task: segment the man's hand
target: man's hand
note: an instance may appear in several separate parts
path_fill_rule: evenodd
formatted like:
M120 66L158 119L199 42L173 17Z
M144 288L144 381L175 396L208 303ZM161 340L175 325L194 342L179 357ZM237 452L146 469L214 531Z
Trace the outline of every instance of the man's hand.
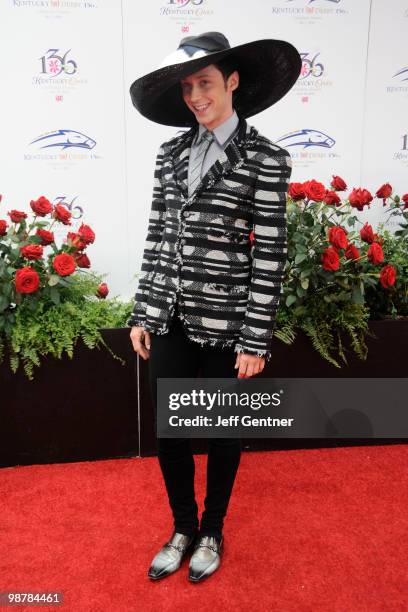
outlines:
M145 360L149 359L150 354L149 352L151 345L150 333L142 327L132 326L130 335L135 353L136 352Z
M265 358L250 354L246 353L237 353L237 356L235 366L238 370L237 378L250 377L255 375L261 372L264 368L265 362Z

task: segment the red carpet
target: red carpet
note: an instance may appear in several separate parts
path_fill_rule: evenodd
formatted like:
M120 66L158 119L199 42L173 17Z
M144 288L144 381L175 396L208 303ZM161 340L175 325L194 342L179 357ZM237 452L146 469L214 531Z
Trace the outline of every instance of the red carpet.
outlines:
M342 612L406 611L408 607L407 584L408 552L408 445L379 446L249 453L243 453L224 529L225 547L221 567L205 582L191 585L187 579L188 559L184 560L181 570L161 581L150 582L146 574L151 559L171 533L172 523L157 458L144 458L10 468L0 470L2 503L1 528L2 543L0 589L64 591L65 603L59 607L17 607L9 610L58 610L103 612L204 610ZM204 491L206 456L196 456L197 497L201 511Z

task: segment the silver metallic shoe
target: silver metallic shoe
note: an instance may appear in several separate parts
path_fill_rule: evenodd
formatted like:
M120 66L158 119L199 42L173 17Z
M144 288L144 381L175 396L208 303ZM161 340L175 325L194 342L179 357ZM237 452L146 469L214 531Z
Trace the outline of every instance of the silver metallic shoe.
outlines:
M221 559L221 551L223 544L223 536L219 544L218 541L214 536L202 536L198 538L194 548L194 552L190 560L189 569L189 580L193 582L197 582L209 576L219 567Z
M179 569L183 558L186 553L193 545L196 539L196 534L190 536L183 534L174 531L170 539L155 556L148 571L148 577L154 580L162 578L167 576Z

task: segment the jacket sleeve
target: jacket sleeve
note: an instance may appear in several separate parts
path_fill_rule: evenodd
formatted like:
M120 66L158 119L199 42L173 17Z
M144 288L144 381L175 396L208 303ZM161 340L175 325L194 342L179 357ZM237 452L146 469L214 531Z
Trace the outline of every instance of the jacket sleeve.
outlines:
M235 346L235 352L242 352L264 357L268 361L271 356L271 345L275 322L275 318L283 288L284 271L287 255L287 227L286 206L287 192L292 169L292 161L290 155L284 148L262 160L259 171L255 188L253 218L254 241L252 255L252 274L245 318L241 328L239 340Z
M156 158L152 202L148 226L147 237L145 242L141 270L138 281L138 284L134 298L135 302L133 311L126 323L128 327L137 326L144 327L147 301L154 269L156 264L161 245L165 221L166 211L162 179L162 173L164 150L164 145L161 145Z

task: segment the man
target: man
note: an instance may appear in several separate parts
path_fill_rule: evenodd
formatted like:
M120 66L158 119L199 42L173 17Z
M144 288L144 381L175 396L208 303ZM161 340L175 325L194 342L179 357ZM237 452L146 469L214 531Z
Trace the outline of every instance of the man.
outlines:
M274 144L244 119L269 107L286 94L300 75L301 61L298 51L286 41L261 40L231 48L225 36L217 31L183 38L176 52L167 57L158 69L134 82L130 90L133 104L146 117L161 124L192 128L161 145L156 160L152 208L133 314L128 321L134 350L144 359L149 359L149 374L155 408L157 404L157 378L194 377L200 372L205 377L251 377L261 372L271 355L270 348L286 258L286 194L291 172L291 160L287 151ZM209 439L205 509L199 527L194 489L194 462L189 439L158 438L158 456L174 520L174 533L153 559L147 575L152 579L163 578L177 570L187 551L193 549L189 567L189 581L198 582L209 576L219 567L224 538L222 528L241 455L241 439Z

